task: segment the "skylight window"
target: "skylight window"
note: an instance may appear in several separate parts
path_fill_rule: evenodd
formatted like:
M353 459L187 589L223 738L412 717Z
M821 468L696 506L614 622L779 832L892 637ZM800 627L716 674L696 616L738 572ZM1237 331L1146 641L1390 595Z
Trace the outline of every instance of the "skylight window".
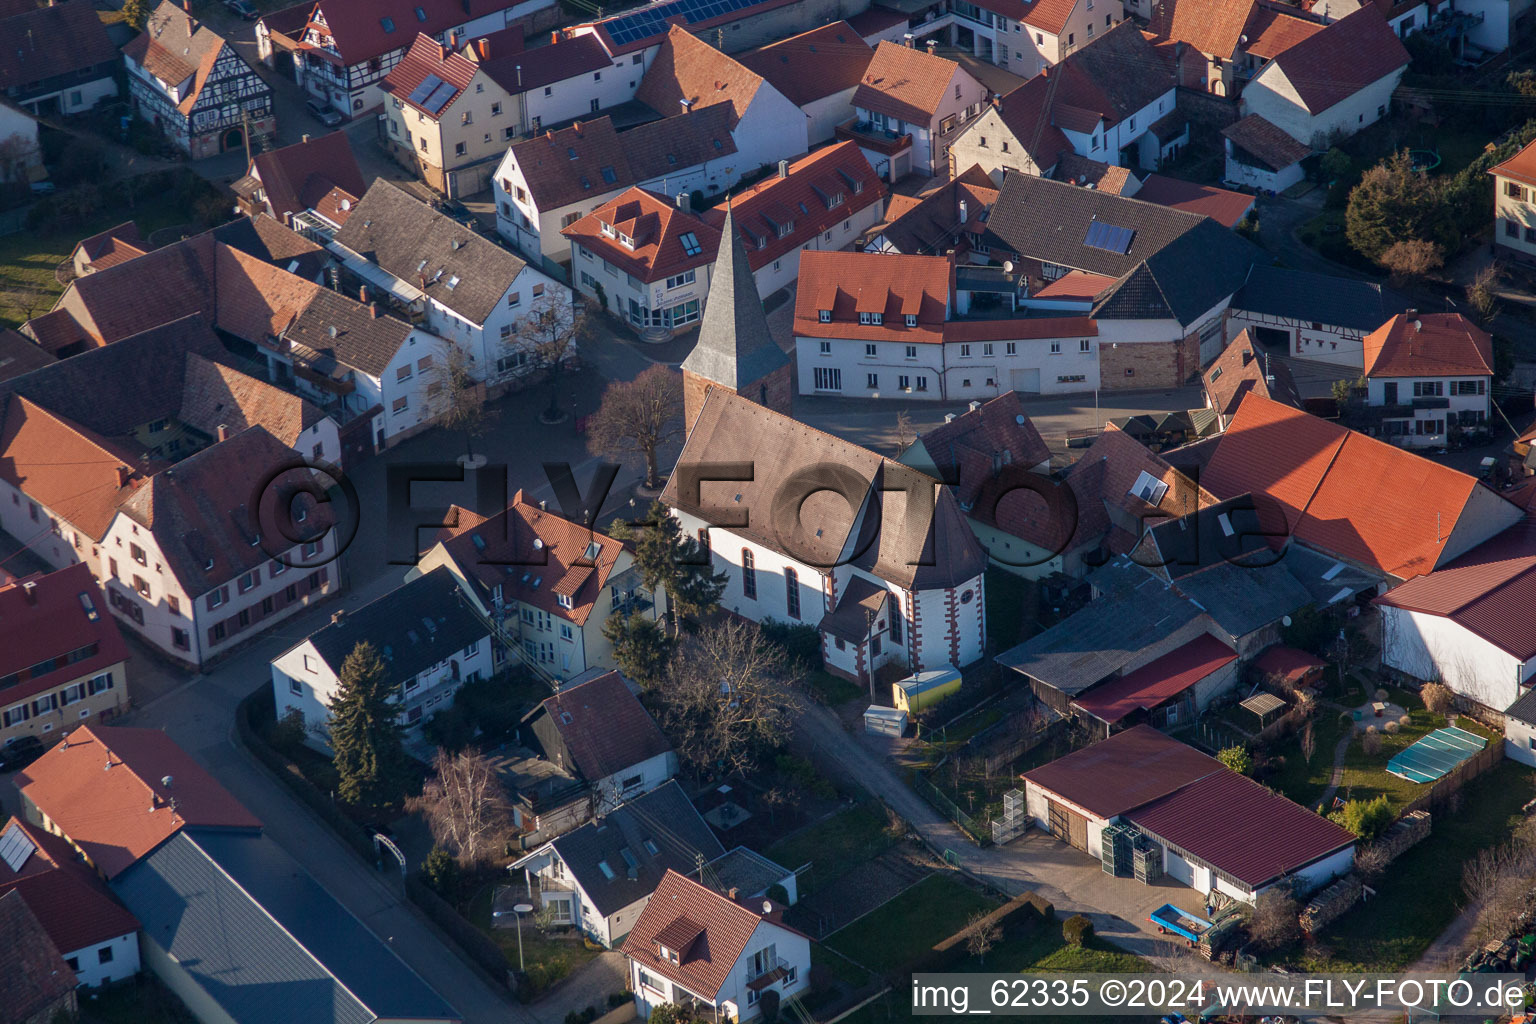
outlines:
M456 288L461 279L459 276L455 275L449 278L447 282L447 286L450 290Z
M597 866L607 880L614 880L616 876L615 873L609 865L606 860L598 862Z
M1133 230L1094 220L1089 226L1084 241L1085 245L1120 254L1127 254L1134 235Z
M383 30L387 33L392 33L395 29L395 24L391 18L387 17L383 17L380 21Z
M616 184L616 172L613 166L605 166L601 168L601 173L604 181L609 184Z
M686 255L693 256L700 254L702 250L701 245L694 232L686 232L680 235L679 240Z
M423 23L427 21L427 16L423 7L418 6L414 8L414 13L418 21Z
M1154 506L1162 500L1168 488L1168 484L1145 471L1141 471L1134 485L1128 493L1141 499Z

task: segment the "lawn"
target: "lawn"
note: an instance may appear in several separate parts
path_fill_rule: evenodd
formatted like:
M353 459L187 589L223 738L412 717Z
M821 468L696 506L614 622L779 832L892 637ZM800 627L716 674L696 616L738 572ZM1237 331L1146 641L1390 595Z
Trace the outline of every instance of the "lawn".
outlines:
M1348 727L1337 712L1324 708L1313 719L1315 749L1311 762L1306 761L1301 755L1298 736L1294 736L1278 751L1284 758L1284 764L1263 781L1293 801L1304 806L1314 807L1331 780L1333 754L1338 742L1345 734Z
M190 221L190 212L173 192L140 200L132 212L113 203L80 227L42 232L27 230L0 237L0 326L18 327L28 319L27 306L31 305L31 315L38 315L49 310L62 289L55 276L56 265L69 257L78 241L132 218L146 237L155 230Z
M938 873L924 879L875 910L829 936L825 943L829 949L881 973L893 972L912 962L926 950L965 926L972 913L996 909L996 901L959 881L949 873Z
M1394 813L1401 813L1406 805L1426 792L1428 787L1388 773L1385 768L1390 758L1434 730L1444 727L1446 719L1422 709L1410 712L1412 723L1395 734L1379 733L1382 743L1380 752L1373 755L1365 753L1362 740L1358 738L1349 746L1344 763L1344 773L1339 795L1346 799L1370 800L1384 793L1392 804ZM1487 730L1463 718L1461 727L1489 738ZM1407 694L1394 694L1391 699L1398 701L1409 698Z
M838 707L852 700L868 698L867 691L861 686L823 670L817 670L805 676L805 685L822 703L829 707Z
M1515 825L1521 818L1521 807L1536 794L1536 772L1508 759L1465 786L1461 812L1436 818L1431 836L1402 855L1374 885L1377 895L1369 902L1350 911L1319 938L1334 954L1329 960L1304 964L1308 969L1334 971L1396 971L1410 965L1457 916L1462 900L1462 866L1481 850L1507 842Z
M599 955L599 950L589 949L579 937L554 937L544 935L529 916L523 920L521 933L522 960L536 989L545 989L584 966ZM519 936L517 928L493 929L491 915L494 886L487 885L478 892L470 904L468 918L473 925L486 933L501 949L510 967L519 964Z
M889 820L882 805L872 800L859 803L811 825L773 844L765 853L769 858L791 870L810 863L812 870L799 880L799 889L801 896L834 880L843 872L878 855L896 841L889 829Z

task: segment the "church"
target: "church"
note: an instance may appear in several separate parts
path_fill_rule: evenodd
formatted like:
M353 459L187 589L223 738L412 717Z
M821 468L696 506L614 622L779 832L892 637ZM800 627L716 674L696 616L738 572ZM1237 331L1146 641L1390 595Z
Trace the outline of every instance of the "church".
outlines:
M949 664L959 667L978 661L984 650L986 556L950 491L926 474L791 418L792 364L771 336L740 239L727 213L719 255L696 347L682 364L688 438L661 499L687 532L705 542L715 570L729 575L721 606L752 621L778 620L817 627L827 671L874 688L874 680Z

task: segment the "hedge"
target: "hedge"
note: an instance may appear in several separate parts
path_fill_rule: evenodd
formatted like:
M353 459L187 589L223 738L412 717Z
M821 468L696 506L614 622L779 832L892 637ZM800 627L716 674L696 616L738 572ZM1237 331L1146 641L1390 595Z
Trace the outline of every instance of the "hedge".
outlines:
M468 960L484 970L489 977L504 987L510 987L509 966L499 946L482 931L469 922L451 905L444 900L422 880L418 873L413 872L406 878L405 889L408 897L451 938Z

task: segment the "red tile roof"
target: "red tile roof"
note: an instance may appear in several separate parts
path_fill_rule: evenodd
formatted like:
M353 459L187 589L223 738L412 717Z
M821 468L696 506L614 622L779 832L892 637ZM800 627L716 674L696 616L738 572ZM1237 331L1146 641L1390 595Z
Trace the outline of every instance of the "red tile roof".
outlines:
M0 22L0 37L7 41L0 48L0 92L103 65L102 77L109 77L119 60L118 53L92 3L87 0L71 0L19 13Z
M1010 463L1027 469L1049 461L1052 454L1025 411L1023 402L1017 392L1010 391L923 433L918 438L932 467L956 480L955 493L963 507L973 507L985 481L994 474L994 455L1006 452Z
M1037 75L999 98L994 98L993 103L1002 121L1024 148L1028 157L1041 169L1052 169L1060 156L1072 151L1071 144L1057 124L1054 112L1054 92L1049 75Z
M316 5L306 30L312 29L322 37L328 36L344 64L357 64L409 46L415 32L433 36L511 6L506 0L321 0ZM425 15L424 21L415 14L419 8Z
M1289 527L1294 531L1348 433L1346 429L1286 405L1255 396L1247 396L1239 403L1236 418L1222 437L1202 480L1204 485L1223 500L1247 493L1264 493L1283 507Z
M449 49L427 34L418 33L406 52L381 83L382 90L435 122L457 115L448 110L468 86L478 69L476 64L459 53ZM435 76L441 85L427 91L443 101L434 100L435 109L431 109L411 97L429 76ZM441 84L447 85L452 89L443 98ZM345 132L334 133L345 138Z
M128 658L128 651L100 588L85 563L78 563L47 574L36 574L0 584L0 685L0 701L9 704L106 669ZM95 645L96 653L67 663L63 657ZM32 674L33 666L59 658L54 670Z
M957 74L972 77L956 62L887 40L882 40L877 47L854 94L853 103L855 107L897 118L907 123L927 126L935 117Z
M80 862L67 841L13 816L0 830L0 835L17 829L35 848L16 872L0 861L0 897L9 892L19 893L42 924L56 948L66 955L139 930L139 921L114 898L94 872Z
M1314 672L1320 672L1327 664L1321 659L1305 651L1277 644L1266 649L1250 663L1259 678L1274 676L1291 683L1298 683Z
M279 222L286 223L290 214L320 207L332 191L339 188L355 203L367 189L362 174L345 131L337 131L259 154L253 160L249 172L260 178L271 211Z
M1173 698L1235 660L1238 656L1226 644L1209 634L1202 634L1186 644L1118 678L1089 690L1072 700L1076 707L1106 723L1115 724L1136 710L1150 710Z
M1491 376L1493 360L1491 337L1460 314L1399 314L1364 338L1364 369L1366 377L1394 377Z
M1135 195L1137 199L1209 217L1229 228L1236 226L1253 208L1256 201L1253 195L1185 181L1157 174L1148 176Z
M556 34L551 45L524 49L521 27L515 25L490 35L478 37L462 51L466 57L479 63L487 75L512 96L562 81L584 76L611 67L612 61L596 34L586 34L570 37Z
M1490 169L1489 174L1513 178L1532 186L1536 186L1536 140L1519 149L1515 155Z
M998 192L991 179L979 165L973 165L960 175L917 197L893 195L887 205L885 221L870 228L865 235L869 238L880 236L899 253L911 255L937 255L954 246L958 238L967 245L962 236L967 230L982 231L988 214L997 200ZM961 224L961 202L965 204L965 225Z
M645 906L620 950L648 972L662 976L712 1000L729 979L731 971L762 924L800 934L778 920L778 909L766 916L669 869ZM693 936L685 948L677 948L680 962L675 965L659 956L656 943L664 937L682 946L687 936Z
M795 312L795 333L811 337L838 337L935 342L940 341L947 311L952 268L946 257L808 250L802 254ZM881 312L884 325L860 325L860 312ZM820 322L821 310L831 310L832 323ZM917 326L906 327L905 315L916 315Z
M135 222L128 221L82 240L77 244L75 252L85 254L86 266L96 269L112 266L144 254L148 249Z
M672 750L671 744L617 671L610 671L589 681L566 689L542 702L542 708L566 745L576 769L584 779L593 783Z
M184 826L218 828L259 829L262 824L161 730L82 725L16 777L16 784L26 798L109 879L121 873Z
M882 201L887 191L856 142L844 141L818 150L789 163L785 176L773 175L731 197L731 212L740 232L750 268L757 271L865 209ZM705 220L718 229L724 222L725 208L717 206L703 215ZM778 225L786 223L793 225L787 233L779 236ZM828 204L840 195L841 203Z
M1114 283L1116 279L1074 270L1059 278L1033 293L1035 298L1085 299L1090 301Z
M1133 196L1140 183L1127 168L1116 166L1081 156L1068 150L1061 152L1050 175L1055 180L1071 184L1086 185L1092 184L1096 190L1113 195Z
M849 18L848 22L852 28L867 40L886 29L906 23L909 16L903 12L877 6L872 6L864 11Z
M0 477L94 541L104 536L122 500L145 482L138 459L112 442L17 395L10 400L0 431ZM124 483L120 471L128 477Z
M0 932L7 940L0 944L0 1004L5 1007L7 1020L22 1022L53 1020L59 1015L73 1017L77 1005L73 990L78 982L76 974L64 961L44 928L20 893L0 894Z
M1529 613L1536 599L1536 556L1528 555L1499 561L1453 566L1411 579L1376 599L1377 604L1445 617L1523 662L1536 656L1536 624Z
M717 49L675 23L651 60L639 84L635 98L667 118L680 114L685 110L702 109L720 104L729 104L732 114L729 127L734 130L764 84L763 78L732 57Z
M1257 7L1257 0L1164 0L1154 6L1150 26L1152 33L1159 38L1184 42L1203 54L1215 56L1225 60L1231 59L1241 46L1241 39Z
M740 63L763 78L793 103L802 106L858 86L875 52L847 21L838 21L767 45L739 56Z
M681 210L665 197L635 187L610 200L561 232L565 237L601 255L605 260L643 282L649 283L714 263L721 233L696 215ZM604 225L635 240L632 248L604 232ZM691 232L698 248L690 255L680 239Z
M192 78L192 85L182 92L176 105L181 114L190 114L197 102L212 70L227 43L223 37L171 0L163 0L149 16L145 30L123 47L121 52L173 89Z
M1251 114L1222 129L1222 135L1249 154L1259 159L1274 171L1284 170L1311 154L1310 147L1295 139L1283 130L1258 114Z
M1244 328L1203 374L1203 383L1212 408L1221 416L1229 417L1235 414L1243 398L1252 392L1297 409L1303 408L1303 402L1290 371L1284 361L1258 357L1248 329Z
M1406 67L1409 61L1409 54L1377 6L1366 5L1280 52L1272 62L1293 86L1309 113L1316 115L1352 96L1362 89ZM1254 84L1265 78L1262 69Z
M1292 46L1323 30L1324 24L1265 7L1260 6L1255 9L1246 29L1247 42L1242 44L1243 51L1252 56L1265 60L1271 59Z

